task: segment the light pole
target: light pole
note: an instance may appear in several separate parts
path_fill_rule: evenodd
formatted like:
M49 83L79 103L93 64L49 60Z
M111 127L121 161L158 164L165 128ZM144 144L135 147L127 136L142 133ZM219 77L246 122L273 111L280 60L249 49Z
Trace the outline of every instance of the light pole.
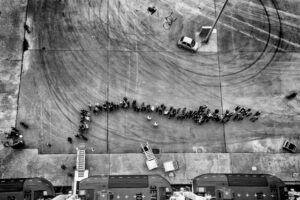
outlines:
M221 9L221 10L218 15L213 25L208 34L201 42L206 44L209 40L211 34L219 19L228 1L229 0L226 0L222 8Z

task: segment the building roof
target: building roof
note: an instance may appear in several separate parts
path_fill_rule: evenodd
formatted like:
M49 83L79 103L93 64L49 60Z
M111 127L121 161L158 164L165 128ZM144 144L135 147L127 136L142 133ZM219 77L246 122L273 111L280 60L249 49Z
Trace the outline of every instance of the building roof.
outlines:
M0 192L18 192L23 191L23 186L26 179L1 179L0 182Z

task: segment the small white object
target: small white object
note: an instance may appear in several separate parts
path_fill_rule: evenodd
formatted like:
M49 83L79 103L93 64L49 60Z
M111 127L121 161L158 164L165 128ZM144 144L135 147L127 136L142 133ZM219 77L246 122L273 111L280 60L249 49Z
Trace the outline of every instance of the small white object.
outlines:
M86 190L79 190L79 195L84 196L82 195L86 195Z
M158 168L158 165L156 160L149 160L151 161L146 161L146 164L149 170L152 170Z
M153 126L157 127L158 125L158 123L156 122L154 122Z
M152 119L151 116L148 115L147 118L147 120L151 121L150 120Z
M172 161L166 161L168 162L164 162L163 164L165 172L169 172L177 170L176 169L174 165L174 162Z
M170 177L175 177L175 173L173 172L169 172L168 175ZM186 198L182 198L179 200L184 200ZM183 194L182 197L184 197ZM176 199L177 199L177 198L176 197Z
M257 167L256 166L252 166L252 171L257 171Z

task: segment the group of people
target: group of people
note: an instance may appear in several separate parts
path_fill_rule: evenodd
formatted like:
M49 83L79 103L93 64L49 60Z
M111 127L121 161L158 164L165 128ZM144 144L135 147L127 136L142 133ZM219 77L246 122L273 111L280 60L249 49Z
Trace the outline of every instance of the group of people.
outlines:
M5 136L7 140L3 145L6 147L11 147L17 149L23 148L25 146L25 142L24 141L23 136L20 131L16 128L15 127L11 127L11 131L10 132L6 132L5 135Z
M90 114L92 112L97 115L102 112L112 112L121 109L126 110L131 109L135 112L148 113L147 119L151 121L150 113L156 113L159 115L165 116L169 119L185 120L189 119L193 120L197 124L201 125L210 121L221 123L226 123L230 121L240 121L247 118L254 123L259 117L261 113L258 111L254 111L251 109L240 106L236 106L233 111L226 110L222 115L219 109L212 110L205 105L201 105L197 110L189 110L186 108L176 108L172 106L168 107L163 104L156 106L150 105L143 102L140 104L135 100L129 101L127 97L123 97L123 99L121 102L117 103L105 101L103 104L98 103L94 104L96 105L88 104L89 110L81 110L81 123L79 128L79 132L83 132L89 130ZM157 121L152 125L158 126Z
M174 118L178 120L191 119L196 123L200 125L207 122L211 121L225 123L229 122L230 120L237 121L243 120L245 118L249 118L250 121L255 122L260 115L260 111L253 112L250 108L246 108L239 106L236 107L233 112L226 110L224 114L220 114L219 108L212 111L205 105L199 106L198 110L187 110L187 108L177 108L171 107L167 108L164 104L155 107L150 105L145 105L143 102L139 107L134 99L132 105L133 110L137 112L155 112L161 115L168 117L168 119ZM151 117L147 115L147 119L151 119Z
M103 111L107 112L111 112L120 109L118 108L126 109L130 107L130 103L126 97L124 97L122 101L118 104L114 103L115 102L111 102L105 101L105 103L101 105L99 104L101 103L96 103L94 106L90 103L88 106L90 111L94 113L94 114L98 114L102 112Z
M147 10L152 16L157 10L157 8L155 6L151 6L147 8Z
M96 115L102 112L103 111L107 112L111 112L120 108L125 109L129 108L130 107L130 103L127 98L124 97L123 101L118 104L113 103L115 102L110 102L106 101L104 104L100 105L100 103L96 103L95 105L92 105L90 102L88 106L89 108L89 110L83 109L80 111L80 121L79 130L78 128L79 133L74 136L78 138L83 138L84 140L88 140L84 134L85 132L86 134L89 130L89 125L91 121L91 112L92 112Z
M83 140L88 140L86 136L85 137L84 133L87 133L89 129L89 124L91 121L91 114L88 110L82 109L80 112L80 123L78 131L78 134L75 135L75 137L85 139ZM67 142L72 143L72 141L69 137Z

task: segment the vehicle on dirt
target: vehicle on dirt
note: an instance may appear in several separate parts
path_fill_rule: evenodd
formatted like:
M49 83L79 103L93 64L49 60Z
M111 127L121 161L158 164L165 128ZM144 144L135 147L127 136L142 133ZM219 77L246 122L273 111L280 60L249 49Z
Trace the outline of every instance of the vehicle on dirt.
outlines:
M285 139L283 146L282 146L284 150L286 150L292 153L295 153L296 151L296 145L286 140Z
M182 36L178 41L177 46L180 48L184 48L191 51L196 52L197 52L197 51L199 47L198 43L193 39L186 36Z

